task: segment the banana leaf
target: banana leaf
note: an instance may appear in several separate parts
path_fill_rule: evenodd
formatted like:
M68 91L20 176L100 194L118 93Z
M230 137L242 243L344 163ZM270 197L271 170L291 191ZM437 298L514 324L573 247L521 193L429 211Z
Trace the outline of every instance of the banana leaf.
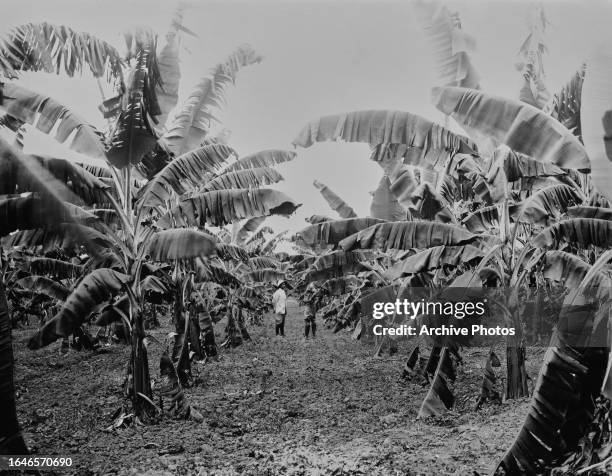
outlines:
M549 162L563 168L571 168L586 171L590 170L591 166L587 152L577 138L560 123L533 106L504 98L490 95L475 90L453 87L434 88L432 95L434 104L440 111L451 116L471 134L475 133L493 140L497 145L504 144L516 151L528 155L541 162Z

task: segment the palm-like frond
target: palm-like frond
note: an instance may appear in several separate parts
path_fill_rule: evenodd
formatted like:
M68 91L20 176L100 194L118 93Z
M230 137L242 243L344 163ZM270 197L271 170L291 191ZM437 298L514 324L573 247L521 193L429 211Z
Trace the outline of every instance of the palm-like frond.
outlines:
M176 155L181 154L198 146L209 132L212 122L216 120L214 111L222 106L226 86L235 82L237 74L240 68L261 62L261 58L250 46L246 45L239 48L223 62L217 65L212 72L210 77L203 78L194 88L184 103L180 111L168 124L167 131L163 136L162 140L168 149Z
M461 29L461 24L458 14L451 13L447 6L438 1L417 1L415 7L418 19L424 28L428 38L432 45L437 75L441 85L448 86L458 86L479 89L479 75L472 64L468 54L475 49L475 40Z
M86 65L95 77L102 77L106 71L122 82L122 62L119 52L112 46L88 33L78 32L63 25L55 25L44 22L41 23L29 23L13 28L8 35L0 40L0 73L6 77L13 78L17 77L20 71L41 71L58 74L62 72L70 76L81 74Z
M582 129L580 115L582 90L586 69L586 64L583 64L581 68L577 71L568 83L564 85L562 89L554 95L551 101L545 110L549 113L569 130L582 142Z
M150 206L163 205L171 196L172 191L179 196L202 185L203 177L220 169L222 165L235 151L227 145L216 144L202 147L189 152L174 159L152 178L141 191L139 199L143 206Z
M263 150L247 156L240 158L226 167L222 172L236 172L234 171L263 167L272 167L279 164L288 162L292 160L297 156L296 152L276 149L271 149L267 150Z
M181 75L179 54L180 46L180 40L179 31L184 30L182 25L183 19L183 9L180 4L174 14L173 20L165 37L166 41L158 56L158 64L162 85L157 85L156 92L160 107L160 115L158 116L159 128L162 129L166 124L169 114L174 108L178 101L178 94Z
M248 254L242 246L232 244L222 243L216 243L216 250L218 255L221 259L226 260L247 261L249 258Z

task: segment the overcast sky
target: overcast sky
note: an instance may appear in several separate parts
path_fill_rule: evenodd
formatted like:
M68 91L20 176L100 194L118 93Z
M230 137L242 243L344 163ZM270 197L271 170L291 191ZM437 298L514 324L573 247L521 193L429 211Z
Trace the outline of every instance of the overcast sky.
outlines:
M232 131L231 144L242 155L269 148L292 148L291 141L307 122L322 115L364 109L395 109L409 111L440 121L440 114L429 104L429 92L435 81L427 43L409 1L238 1L221 2L193 1L185 12L185 25L198 34L198 38L185 38L182 54L182 97L212 67L239 45L249 42L264 58L263 63L241 70L235 88L228 89L228 105L221 115L224 126ZM305 226L304 218L313 214L333 214L312 184L314 178L328 185L364 216L369 212L370 196L382 174L378 166L368 160L369 151L366 144L318 144L307 150L300 149L297 160L278 168L286 180L276 186L304 205L290 220L276 218L268 221L275 228L297 230ZM159 32L161 44L174 8L172 1L82 0L23 1L4 4L0 25L2 34L17 24L42 21L66 24L76 29L93 33L119 47L123 46L120 33L135 25L148 25ZM448 2L460 12L463 28L476 38L478 46L474 61L481 75L483 90L512 98L518 97L520 75L514 68L517 52L527 33L527 14L533 3L526 1L463 1ZM572 76L586 56L602 29L609 28L612 9L610 1L544 1L545 11L550 23L547 32L548 54L545 61L549 89L554 92ZM95 82L89 77L74 79L37 74L24 76L22 84L49 95L77 111L96 126L104 124L97 109L101 97ZM35 137L27 143L27 150L32 152L65 153L49 141Z

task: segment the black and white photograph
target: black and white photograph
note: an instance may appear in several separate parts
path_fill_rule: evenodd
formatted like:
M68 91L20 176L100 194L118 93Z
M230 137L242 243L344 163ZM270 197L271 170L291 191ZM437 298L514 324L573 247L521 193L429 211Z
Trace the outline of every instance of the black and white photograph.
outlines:
M4 0L0 18L0 475L158 476L437 476L612 475L612 0Z

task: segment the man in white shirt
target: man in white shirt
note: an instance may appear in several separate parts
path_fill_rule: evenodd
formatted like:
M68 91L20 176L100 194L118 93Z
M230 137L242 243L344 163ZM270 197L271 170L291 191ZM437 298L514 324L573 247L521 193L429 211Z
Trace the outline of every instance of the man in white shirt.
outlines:
M272 297L272 305L275 313L276 333L277 337L279 335L284 337L284 328L286 313L286 303L287 297L284 288L286 284L285 282L281 280L276 285L277 288Z

